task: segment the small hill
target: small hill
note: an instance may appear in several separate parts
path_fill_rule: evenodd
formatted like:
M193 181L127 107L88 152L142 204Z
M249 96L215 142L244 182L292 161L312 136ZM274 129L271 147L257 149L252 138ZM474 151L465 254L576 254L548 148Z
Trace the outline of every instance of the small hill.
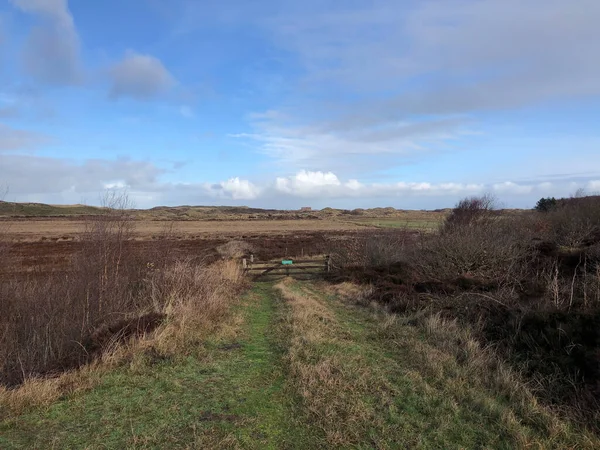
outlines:
M45 217L68 216L72 216L95 215L100 213L102 209L98 207L77 204L75 205L52 205L40 203L20 203L0 201L0 216L9 217Z

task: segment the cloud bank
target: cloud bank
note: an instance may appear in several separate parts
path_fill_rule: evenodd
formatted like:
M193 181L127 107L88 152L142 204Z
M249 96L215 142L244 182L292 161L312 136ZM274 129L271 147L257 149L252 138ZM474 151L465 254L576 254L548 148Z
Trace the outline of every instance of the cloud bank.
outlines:
M121 61L112 66L110 70L111 85L109 97L113 99L128 97L138 100L149 100L167 91L176 84L176 80L166 68L159 59L150 55L141 54L129 51Z
M47 144L52 142L52 138L48 136L39 133L13 128L7 125L0 123L0 152L10 152L28 150L32 150L42 145Z
M37 201L53 203L97 203L103 190L113 188L127 188L138 207L150 207L160 204L226 204L237 205L244 204L266 207L293 208L306 204L317 207L346 205L350 208L389 205L399 208L432 208L451 207L459 198L489 192L495 193L510 206L532 206L539 197L551 195L567 195L582 187L591 192L600 190L600 179L590 178L575 180L557 178L550 181L520 182L509 181L491 184L451 182L442 183L399 181L380 183L367 183L354 179L341 178L333 172L311 171L300 171L292 175L280 176L258 183L239 177L234 177L218 182L201 182L189 183L167 182L162 179L169 171L147 161L119 158L111 160L96 159L78 160L52 158L29 154L0 153L0 165L3 170L1 184L9 187L11 197L6 200L21 201ZM30 144L27 136L20 136L18 132L6 148L23 147Z
M64 86L81 84L83 73L80 60L80 41L66 0L10 0L14 5L25 13L30 14L39 20L38 24L32 27L26 40L22 52L22 64L25 72L35 80L43 84Z
M455 147L466 136L481 132L481 114L535 106L548 102L600 97L600 59L593 56L600 53L600 2L593 0L432 0L413 2L392 2L383 0L331 3L308 0L257 20L297 69L289 74L286 96L268 110L248 117L255 132L237 136L249 139L281 167L333 171L353 176L353 166L373 173L382 167L398 167Z

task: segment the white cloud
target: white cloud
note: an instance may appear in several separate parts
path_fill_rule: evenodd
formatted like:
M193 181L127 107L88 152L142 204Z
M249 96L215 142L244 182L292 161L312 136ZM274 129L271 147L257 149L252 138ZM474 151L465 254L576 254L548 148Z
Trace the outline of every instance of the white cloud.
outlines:
M205 185L207 193L223 198L230 198L236 200L252 200L257 198L261 191L260 189L248 180L242 180L237 177L212 185Z
M38 14L54 20L66 27L73 25L73 20L71 14L68 9L68 4L67 0L10 0L13 4L25 12L34 14Z
M277 177L275 183L275 190L282 193L288 194L305 196L318 195L325 191L331 191L331 188L338 188L341 184L337 176L331 172L324 173L319 171L315 172L305 171L300 171L295 176L289 177Z
M168 171L150 162L123 158L114 160L92 159L81 161L24 154L0 152L0 184L10 187L12 201L66 202L97 201L105 189L127 189L137 207L151 207L160 204L247 204L263 207L293 208L308 203L316 207L330 206L350 208L389 205L401 208L431 208L450 207L460 198L494 191L507 206L531 206L542 196L566 196L583 187L588 192L600 191L600 179L576 180L540 180L530 183L509 181L495 184L415 181L403 181L366 183L355 179L345 179L332 172L300 171L292 175L276 177L259 183L239 177L233 177L224 181L212 183L201 180L191 183L166 182L160 179ZM8 150L33 144L17 133Z
M25 42L22 57L23 66L26 72L37 81L48 84L59 85L70 85L79 84L82 79L82 73L80 59L80 42L68 4L66 0L12 0L13 4L24 12L38 16L43 19L43 23L33 27Z
M321 94L342 89L363 94L388 91L396 95L395 112L413 114L425 113L442 114L521 105L556 97L600 94L600 61L592 56L600 53L600 3L595 0L433 0L414 2L362 1L333 4L306 1L302 8L286 10L265 23L274 34L276 44L297 55L305 70L303 89L315 89ZM414 83L415 77L428 76L424 82Z
M176 80L166 68L160 60L154 56L141 54L129 51L121 61L114 65L110 70L110 75L112 82L109 97L116 99L124 97L129 97L138 100L147 100L157 96L167 91L176 84Z
M113 160L90 159L80 162L67 159L38 156L34 155L4 154L0 153L1 182L9 187L12 195L38 195L42 200L45 196L64 192L87 193L99 193L108 186L117 184L121 186L126 186L132 190L152 192L162 188L157 177L165 171L146 161L137 161L125 158Z
M277 111L269 111L263 114L254 114L252 118L256 133L232 135L237 138L246 139L259 144L261 152L271 157L283 167L302 168L323 168L341 173L360 174L364 175L369 170L397 165L403 160L427 153L436 148L447 146L450 141L470 132L467 128L467 119L458 117L432 118L410 121L387 121L383 118L378 124L363 124L359 122L345 124L330 122L306 125L300 122L294 122L289 116Z
M458 147L457 142L479 130L477 112L534 106L542 102L575 98L595 98L600 96L600 59L593 57L600 53L600 3L596 0L429 0L406 2L379 0L330 3L308 0L299 4L287 4L274 15L264 14L255 21L271 33L274 44L284 49L285 60L295 68L288 75L285 96L267 112L248 117L254 132L243 135L259 144L260 151L275 160L281 168L331 170L339 174L357 176L383 168L396 167L444 150Z
M120 180L120 181L109 182L103 183L103 187L104 189L113 190L123 190L128 188L129 187L125 181Z
M265 198L277 198L283 196L291 198L322 200L351 199L355 202L360 202L368 199L372 203L385 199L390 200L402 201L410 199L445 199L452 198L456 199L466 196L482 194L491 191L496 193L502 198L507 197L511 199L520 198L536 199L553 191L557 195L566 195L576 187L600 187L600 181L578 182L564 180L549 182L519 183L508 181L501 183L488 184L480 183L462 183L448 182L444 183L416 182L362 183L355 179L344 181L331 172L321 172L301 171L296 174L285 177L277 177L274 182L261 186L261 196Z
M587 184L585 188L586 192L590 192L591 193L596 194L600 193L600 180L592 180L587 183Z
M34 149L42 145L52 142L52 138L48 136L39 133L13 128L0 123L0 152L7 151L11 152Z
M530 185L519 185L513 182L507 181L506 182L493 184L492 186L493 190L501 194L506 193L523 194L527 194L532 192L534 186Z

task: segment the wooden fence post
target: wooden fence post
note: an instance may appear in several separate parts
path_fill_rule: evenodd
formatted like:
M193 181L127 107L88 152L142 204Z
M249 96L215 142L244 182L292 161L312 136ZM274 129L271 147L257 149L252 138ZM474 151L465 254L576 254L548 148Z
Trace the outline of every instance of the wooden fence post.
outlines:
M330 255L327 255L326 258L326 269L327 273L329 273L331 268L331 264Z

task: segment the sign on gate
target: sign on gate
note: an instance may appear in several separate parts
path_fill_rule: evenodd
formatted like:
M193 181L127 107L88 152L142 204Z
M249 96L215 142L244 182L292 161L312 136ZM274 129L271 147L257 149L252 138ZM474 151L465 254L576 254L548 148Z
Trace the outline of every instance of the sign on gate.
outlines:
M293 275L302 273L311 276L317 276L325 273L329 273L331 268L331 261L329 256L325 255L321 257L314 257L310 259L294 259L288 258L284 259L260 262L255 260L254 256L251 254L249 262L246 258L242 258L242 267L245 274L253 274L255 280L261 277L269 274L274 275Z

